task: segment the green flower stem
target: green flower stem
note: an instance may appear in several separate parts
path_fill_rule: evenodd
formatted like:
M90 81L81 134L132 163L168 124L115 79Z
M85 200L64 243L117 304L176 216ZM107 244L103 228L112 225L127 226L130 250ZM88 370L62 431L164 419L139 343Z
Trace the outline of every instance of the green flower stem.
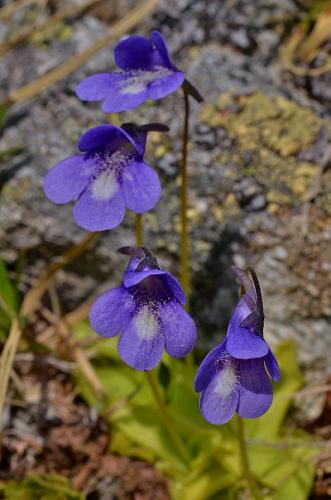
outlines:
M138 247L143 246L144 242L143 225L143 218L142 214L138 214L138 212L135 217L135 228L136 240L136 244Z
M189 310L190 306L190 284L189 261L189 246L188 223L187 217L188 195L187 156L188 140L189 118L190 107L189 104L189 96L185 88L183 88L184 98L184 119L182 141L182 157L180 175L181 184L180 185L180 232L180 274L181 284L186 295L187 301L186 310Z
M259 496L257 492L257 487L255 479L251 472L250 468L247 450L245 437L244 420L237 414L238 430L238 437L240 457L242 470L242 474L248 485L250 490L251 497L258 500Z
M189 460L189 454L187 449L181 437L176 428L176 426L169 411L159 390L158 383L155 377L155 372L151 371L145 371L146 377L158 407L168 433L172 440L177 450L185 464L188 464Z
M158 387L158 383L155 377L154 372L146 371L146 377L154 397L163 419L169 435L172 439L174 444L176 447L178 452L185 463L188 463L189 459L188 451L187 450L182 439L178 433L174 422L168 410L161 394ZM143 220L141 214L136 214L135 223L136 245L141 247L143 244Z
M183 87L184 101L184 118L182 140L182 155L180 175L180 281L186 296L186 303L185 308L188 313L190 310L190 266L189 243L188 220L187 216L188 202L188 186L187 163L188 136L189 132L189 116L190 110L189 95L184 85ZM194 366L193 354L191 353L184 358L187 364L192 367Z
M171 438L178 452L185 464L189 463L189 456L188 451L181 437L177 431L175 424L168 410L158 386L158 384L154 372L146 371L146 378L150 387L169 435ZM143 228L143 219L141 214L136 214L135 221L135 226L136 246L143 246L144 239Z

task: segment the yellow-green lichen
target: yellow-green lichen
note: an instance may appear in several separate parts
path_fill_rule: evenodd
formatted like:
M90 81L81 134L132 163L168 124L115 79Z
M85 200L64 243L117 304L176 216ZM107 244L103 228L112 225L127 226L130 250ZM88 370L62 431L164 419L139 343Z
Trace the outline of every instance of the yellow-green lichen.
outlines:
M316 115L313 111L283 97L271 97L258 92L248 96L235 96L228 93L221 95L214 106L207 104L202 108L201 119L213 127L222 127L226 130L234 145L228 148L222 155L222 164L232 163L238 167L241 176L254 176L267 187L267 198L270 203L282 205L290 203L295 205L306 201L319 170L318 165L300 160L299 153L311 147L316 140L322 126L327 126L331 134L331 125ZM324 201L324 207L329 207L329 203ZM249 155L250 162L246 163Z

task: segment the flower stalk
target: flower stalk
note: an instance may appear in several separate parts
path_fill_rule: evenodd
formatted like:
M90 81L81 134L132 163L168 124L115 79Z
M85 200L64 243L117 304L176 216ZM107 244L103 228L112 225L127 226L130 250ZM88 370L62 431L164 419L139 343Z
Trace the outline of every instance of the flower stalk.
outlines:
M189 245L188 222L187 212L188 208L188 186L187 163L188 137L190 104L189 106L189 95L185 87L183 87L184 101L184 117L182 141L182 153L180 177L181 178L180 191L180 252L180 273L181 283L187 298L186 310L189 310L190 306L190 281L189 258Z
M140 247L144 245L143 218L142 214L137 213L135 217L135 228L136 242L136 246L139 247Z
M189 460L189 456L188 451L180 435L177 431L176 426L160 392L159 389L157 380L156 380L154 371L145 371L147 381L150 387L164 422L166 428L177 450L185 464L188 464Z
M259 497L257 493L256 484L254 477L251 472L249 462L246 443L245 436L244 420L237 414L238 432L238 436L239 450L242 472L243 478L245 479L249 487L251 496L254 499L258 499Z
M168 410L158 386L158 384L153 371L145 371L146 378L163 420L166 428L178 452L185 463L187 463L189 458L187 450L181 437L178 433L174 422ZM135 225L136 243L137 247L143 246L143 220L141 214L136 214L135 221Z

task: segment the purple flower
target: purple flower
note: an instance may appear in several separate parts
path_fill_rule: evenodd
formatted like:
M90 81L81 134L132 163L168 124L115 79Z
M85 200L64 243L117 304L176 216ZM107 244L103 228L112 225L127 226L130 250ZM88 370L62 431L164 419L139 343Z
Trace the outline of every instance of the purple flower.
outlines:
M182 306L185 302L185 296L181 287L175 278L167 272L160 269L154 256L146 249L142 247L138 248L124 247L120 251L131 256L121 285L106 292L97 299L92 306L90 314L90 322L93 328L100 336L109 338L121 334L118 344L118 350L121 357L128 365L138 370L151 370L158 364L164 351L173 357L180 358L191 352L195 344L197 334L195 324Z
M137 107L149 99L160 99L176 91L184 82L189 93L198 100L203 100L194 87L186 81L184 73L175 66L170 58L165 40L159 32L153 30L150 39L136 35L128 37L117 44L114 51L115 62L121 71L97 74L84 79L76 88L76 92L79 98L84 101L94 101L103 100L102 109L106 112L118 112Z
M59 204L65 204L77 198L73 212L74 218L78 225L90 231L100 231L115 228L124 220L125 206L137 213L143 213L153 208L159 200L161 193L161 187L157 173L143 161L147 133L151 130L167 130L163 125L155 124L138 127L133 124L124 124L122 128L112 125L101 125L89 130L82 135L78 143L79 154L65 159L53 167L46 176L44 182L44 190L47 197L52 201Z
M195 381L195 388L197 392L201 392L200 401L200 410L206 420L214 424L223 424L230 420L235 412L246 418L255 418L264 414L270 407L273 397L273 392L270 377L277 381L281 378L278 364L274 355L263 338L264 315L261 291L258 280L254 271L249 269L251 278L238 268L232 268L243 288L243 295L238 304L230 321L227 335L223 342L209 353L203 361L197 373Z

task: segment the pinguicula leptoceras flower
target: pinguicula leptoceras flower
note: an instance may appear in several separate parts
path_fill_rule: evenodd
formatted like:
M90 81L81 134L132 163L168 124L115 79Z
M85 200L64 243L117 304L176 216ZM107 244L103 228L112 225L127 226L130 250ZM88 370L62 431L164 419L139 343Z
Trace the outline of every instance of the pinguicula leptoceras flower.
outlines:
M270 407L273 397L273 391L270 377L277 381L281 378L278 364L271 350L263 338L264 316L262 297L260 286L256 274L250 267L246 273L233 265L233 270L242 287L243 294L231 318L226 337L222 343L211 351L203 361L197 373L195 381L195 390L200 393L200 410L206 420L214 424L223 424L230 420L236 411L241 417L250 418L255 418L264 414Z
M138 370L151 370L158 364L164 351L173 357L180 358L191 352L195 344L197 334L194 322L182 306L185 302L185 295L177 280L169 273L160 269L156 259L146 248L123 247L118 251L131 256L121 285L106 292L97 299L92 306L90 314L90 322L94 330L102 337L111 337L121 334L118 344L118 350L121 357L128 365Z
M84 101L94 101L103 100L102 110L106 112L118 112L137 107L149 99L155 100L163 98L174 92L184 83L188 92L198 101L203 100L197 91L185 78L184 73L177 68L170 58L165 40L159 32L153 31L149 40L142 36L130 36L120 42L115 46L114 53L115 62L121 71L97 74L86 78L77 86L76 91L79 98Z
M157 173L143 161L147 133L152 130L165 131L169 128L160 124L150 124L139 127L131 123L119 127L108 124L98 126L87 131L80 138L78 144L79 154L65 159L53 167L48 173L44 181L44 190L47 197L52 201L59 204L64 204L77 198L73 211L74 218L77 224L90 231L101 231L117 227L123 220L126 207L137 213L143 213L153 208L159 200L161 193L161 187Z

